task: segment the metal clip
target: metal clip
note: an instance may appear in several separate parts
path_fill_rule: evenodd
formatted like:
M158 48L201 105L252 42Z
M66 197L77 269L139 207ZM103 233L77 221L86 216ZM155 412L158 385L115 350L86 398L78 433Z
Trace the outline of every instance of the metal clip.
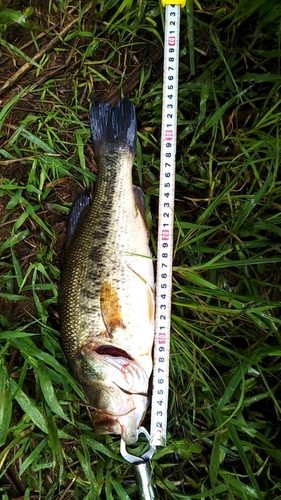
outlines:
M140 494L140 500L157 500L158 498L157 490L155 486L152 482L152 473L150 460L155 452L155 447L151 445L147 451L141 456L136 456L131 454L126 450L126 446L125 442L121 438L120 447L120 452L124 459L131 464L134 468L136 480ZM144 434L148 442L150 442L150 436L146 429L141 426L137 434Z

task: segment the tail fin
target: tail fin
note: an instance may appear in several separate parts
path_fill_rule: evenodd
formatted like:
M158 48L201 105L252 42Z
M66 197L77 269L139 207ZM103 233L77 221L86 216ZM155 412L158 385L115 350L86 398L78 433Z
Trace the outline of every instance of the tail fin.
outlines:
M136 117L134 105L126 98L119 101L116 107L113 108L109 103L93 100L90 116L90 124L96 159L100 156L106 143L110 143L113 149L117 149L121 148L129 150L134 156L136 152Z

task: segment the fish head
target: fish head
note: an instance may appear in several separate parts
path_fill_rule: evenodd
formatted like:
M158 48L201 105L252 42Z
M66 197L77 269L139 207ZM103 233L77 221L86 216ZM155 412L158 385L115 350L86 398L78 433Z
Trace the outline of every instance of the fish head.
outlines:
M75 361L74 373L80 382L91 408L91 415L97 434L107 434L111 433L120 435L127 445L137 442L139 428L145 415L149 400L147 395L149 379L145 371L123 350L110 345L98 347L92 341L82 348Z

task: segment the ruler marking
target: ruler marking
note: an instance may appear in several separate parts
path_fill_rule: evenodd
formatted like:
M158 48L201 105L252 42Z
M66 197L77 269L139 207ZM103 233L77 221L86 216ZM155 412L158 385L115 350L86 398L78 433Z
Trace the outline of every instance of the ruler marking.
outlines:
M166 444L169 377L170 331L172 280L174 208L175 174L175 164L177 128L178 80L180 17L180 5L173 5L167 4L165 8L164 70L163 85L162 123L161 140L159 200L157 267L156 292L156 316L154 354L153 388L151 412L151 445L156 446L162 446Z

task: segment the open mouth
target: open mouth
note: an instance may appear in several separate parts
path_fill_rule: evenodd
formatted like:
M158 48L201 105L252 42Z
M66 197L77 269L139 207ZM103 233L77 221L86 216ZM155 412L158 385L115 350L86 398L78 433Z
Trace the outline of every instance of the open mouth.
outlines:
M133 358L124 350L115 346L109 345L101 345L94 351L100 355L110 356L114 358L120 358L127 359L134 362ZM142 396L147 398L148 397L147 393L136 391L136 392L128 390L116 383L116 381L112 380L112 383L116 386L123 392L128 395L137 395ZM124 364L119 366L119 362L118 361L118 366L122 373L126 376L126 372L131 373L132 366L129 362Z
M114 357L122 357L129 360L133 361L133 359L127 352L120 348L114 346L108 345L101 345L96 349L96 353L100 354L101 355L108 355Z

